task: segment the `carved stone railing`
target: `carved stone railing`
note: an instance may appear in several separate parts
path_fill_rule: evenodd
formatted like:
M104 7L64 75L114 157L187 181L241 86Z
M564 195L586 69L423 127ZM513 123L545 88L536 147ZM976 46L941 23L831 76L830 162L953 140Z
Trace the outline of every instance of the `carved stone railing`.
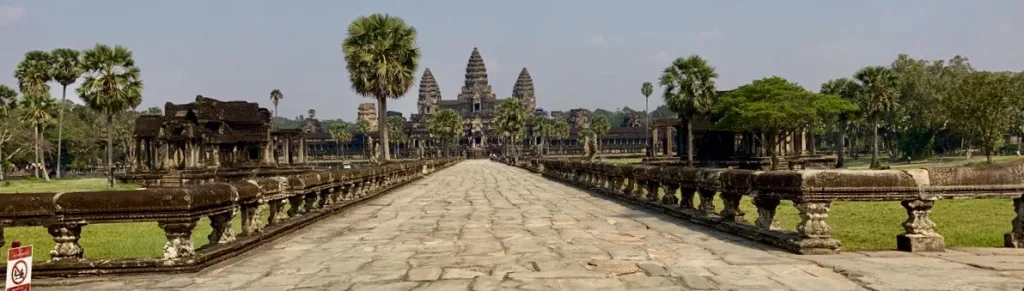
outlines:
M450 158L397 163L354 170L320 171L284 177L261 178L241 182L204 184L180 188L166 188L126 191L0 194L0 247L4 246L3 227L46 227L56 244L50 252L51 260L34 264L34 276L65 276L88 274L166 271L194 271L231 257L268 240L294 230L347 207L374 197L390 189L456 163L461 159ZM93 223L155 222L166 237L162 258L91 259L79 243L83 229ZM208 236L209 244L196 249L191 240L193 231L201 217L208 217L212 231ZM240 215L241 233L233 233L231 225L235 215ZM269 217L261 217L262 210L269 207Z
M906 232L897 236L897 248L906 251L944 251L944 238L937 232L935 223L928 217L936 201L944 199L987 198L1012 198L1016 215L1012 220L1012 231L1003 237L1007 247L1024 248L1024 162L1000 165L957 167L942 167L905 170L865 171L845 170L764 171L654 166L545 159L520 162L519 166L541 173L545 176L660 210L675 216L754 240L770 244L801 254L834 254L839 252L841 243L833 237L827 221L832 201L899 201L909 215L902 225ZM775 221L776 208L782 200L792 201L801 219L795 232L780 230ZM740 209L742 196L749 196L757 211L751 223L746 220L749 216ZM716 195L725 208L716 212ZM659 196L659 189L670 195Z

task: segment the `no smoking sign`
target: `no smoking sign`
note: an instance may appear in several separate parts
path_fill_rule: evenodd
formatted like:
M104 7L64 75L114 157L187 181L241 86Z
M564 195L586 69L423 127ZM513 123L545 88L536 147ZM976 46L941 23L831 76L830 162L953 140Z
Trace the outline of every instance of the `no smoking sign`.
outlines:
M8 257L5 288L6 291L30 291L32 258L32 246L22 246L24 247L11 248L8 253Z

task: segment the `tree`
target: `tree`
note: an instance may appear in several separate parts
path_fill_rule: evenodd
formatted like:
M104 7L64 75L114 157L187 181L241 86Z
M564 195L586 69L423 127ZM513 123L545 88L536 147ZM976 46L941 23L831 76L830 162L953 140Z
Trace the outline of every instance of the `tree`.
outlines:
M373 130L370 125L369 121L363 119L359 119L356 124L356 130L364 136L364 153L368 160L372 149L372 141L371 134Z
M89 107L104 114L106 118L107 134L107 150L108 186L113 187L114 180L113 147L113 120L114 116L128 109L137 107L142 100L143 83L140 76L140 69L135 65L132 52L120 45L112 47L104 44L97 44L94 48L83 51L83 67L85 71L85 79L82 84L77 90L79 95Z
M17 106L17 92L13 89L5 85L0 85L0 121L6 121L10 114ZM4 147L5 143L11 140L13 137L10 130L7 126L8 123L4 122L0 122L0 181L4 180L5 178L4 174L7 167L9 157L5 156Z
M641 94L645 96L645 112L644 110L645 118L645 152L650 146L649 137L650 121L649 102L649 98L653 91L653 87L652 83L648 82L642 82Z
M348 124L339 122L337 123L332 123L329 128L330 135L336 142L338 146L341 150L341 156L344 160L344 151L348 144L353 138L351 133L349 130Z
M313 119L315 118L316 110L314 109L310 109L306 112L308 113L308 117L309 119Z
M534 135L540 139L540 142L538 148L538 156L544 156L544 148L548 145L549 141L548 140L552 134L553 129L554 125L553 120L544 116L539 116L534 119L533 128Z
M153 106L155 107L150 107L146 109L147 110L143 112L143 115L147 115L158 116L163 115L163 110L159 107Z
M76 82L83 72L80 55L77 50L66 48L59 48L51 51L52 70L54 79L62 85L62 92L58 116L58 138L56 162L56 178L60 179L62 168L62 158L64 111L67 87Z
M1024 104L1024 83L1012 73L1000 72L975 72L970 74L957 86L953 90L946 100L945 105L950 113L950 120L958 131L971 138L985 153L987 161L990 165L992 161L991 156L998 151L1003 135L1014 123L1021 113L1021 109Z
M898 93L895 89L897 79L890 69L879 66L871 66L862 69L855 74L854 78L860 82L863 92L860 104L861 109L872 125L873 132L871 168L876 169L880 168L879 157L879 134L878 136L879 123L886 113L896 110L898 107Z
M35 156L35 162L39 167L33 167L37 177L43 177L46 181L50 181L48 171L46 170L45 157L42 144L43 140L43 131L46 126L53 121L53 115L56 105L55 99L45 93L32 92L24 95L20 104L24 109L21 118L22 122L32 127L34 131L34 141L33 148Z
M430 135L438 140L446 148L446 152L450 153L453 144L457 142L465 132L464 129L464 122L461 116L456 111L449 109L443 109L432 115L428 120L427 128Z
M598 116L591 120L590 129L593 133L594 145L594 149L596 154L600 154L600 137L604 136L609 132L611 128L611 124L604 116Z
M719 77L714 67L710 66L705 60L695 54L685 58L678 58L668 67L664 71L660 79L659 84L664 87L664 97L666 104L686 122L687 128L687 163L691 168L694 164L694 151L695 145L693 135L692 121L697 117L709 114L716 98L715 83L714 79Z
M39 93L48 93L50 88L47 82L53 80L53 69L51 63L51 57L49 53L37 50L27 52L23 61L19 63L15 71L14 75L18 82L18 86L22 94Z
M276 116L275 117L279 116L278 106L280 101L284 98L283 93L278 89L273 89L270 93L270 99L274 105L274 109L273 116ZM273 117L272 119L272 127L273 125Z
M835 95L853 104L857 101L861 93L861 88L857 83L850 79L844 78L840 78L827 81L821 85L820 93L825 94ZM837 130L840 136L838 146L836 168L843 168L845 165L845 154L847 135L851 128L851 123L859 117L859 107L858 110L844 113L837 116Z
M353 89L359 95L376 98L378 103L379 133L384 152L384 161L391 159L387 145L389 141L387 123L387 98L401 98L414 85L414 74L418 67L420 52L416 44L417 30L400 18L384 14L374 14L360 17L353 21L348 28L348 36L341 45L345 56L346 66Z
M560 118L555 121L552 132L552 136L556 138L560 139L559 146L560 148L564 148L564 144L565 140L569 137L571 127L567 119L563 118Z
M389 132L391 132L391 141L395 149L396 155L400 155L399 150L401 144L407 142L407 136L404 130L404 126L405 122L404 118L397 116L392 116L388 118L388 122Z
M519 152L515 150L521 140L520 139L525 133L525 129L526 119L528 114L527 109L520 99L514 98L508 98L498 106L498 111L493 121L496 125L498 129L508 137L516 156Z
M715 126L720 129L745 131L764 134L762 143L771 157L772 170L777 170L779 163L776 148L784 142L787 135L813 124L820 123L825 117L856 108L853 104L834 95L818 94L812 93L799 86L780 77L770 77L754 81L726 94L713 109L714 113L722 116Z

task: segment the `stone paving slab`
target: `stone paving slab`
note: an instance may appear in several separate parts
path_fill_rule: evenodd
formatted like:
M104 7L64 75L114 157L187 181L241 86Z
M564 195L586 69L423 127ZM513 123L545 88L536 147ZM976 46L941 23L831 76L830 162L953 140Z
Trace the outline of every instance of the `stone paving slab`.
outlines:
M193 274L160 274L36 281L38 290L1021 290L1024 285L1024 254L1021 250L962 248L943 254L916 254L892 252L854 252L831 256L800 256L611 201L500 163L473 160L463 162L333 217L322 220L243 256Z

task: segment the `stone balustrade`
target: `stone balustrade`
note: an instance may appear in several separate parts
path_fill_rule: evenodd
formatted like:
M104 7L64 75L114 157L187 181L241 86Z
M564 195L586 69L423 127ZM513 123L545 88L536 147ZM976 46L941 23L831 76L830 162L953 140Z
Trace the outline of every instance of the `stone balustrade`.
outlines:
M802 254L837 254L842 244L832 236L832 231L827 222L832 201L899 201L909 215L902 225L906 232L897 236L898 249L912 252L945 250L944 239L936 230L936 225L928 216L937 200L973 198L1012 198L1015 216L1004 239L1006 247L1024 248L1024 163L995 165L872 171L837 170L764 171L600 163L549 159L519 162L515 165L538 172L548 177L660 210L674 216ZM776 209L782 200L792 201L801 219L795 232L779 230L775 220ZM740 207L742 196L749 196L757 211L751 223ZM716 195L720 198L723 207L717 212ZM678 195L659 195L660 190Z
M163 271L194 271L223 260L359 202L375 197L389 189L419 178L458 162L458 158L449 158L396 163L353 170L317 171L283 177L259 178L240 182L204 184L180 188L164 188L124 191L0 194L0 246L4 245L3 228L8 227L41 226L46 228L56 244L50 252L51 260L34 264L34 274L42 276ZM166 236L162 258L90 259L79 243L83 229L92 223L156 222ZM208 237L210 243L196 250L191 240L193 231L201 217L208 217L212 230ZM232 220L240 214L241 232L237 234L232 231ZM268 207L268 217L260 217Z

